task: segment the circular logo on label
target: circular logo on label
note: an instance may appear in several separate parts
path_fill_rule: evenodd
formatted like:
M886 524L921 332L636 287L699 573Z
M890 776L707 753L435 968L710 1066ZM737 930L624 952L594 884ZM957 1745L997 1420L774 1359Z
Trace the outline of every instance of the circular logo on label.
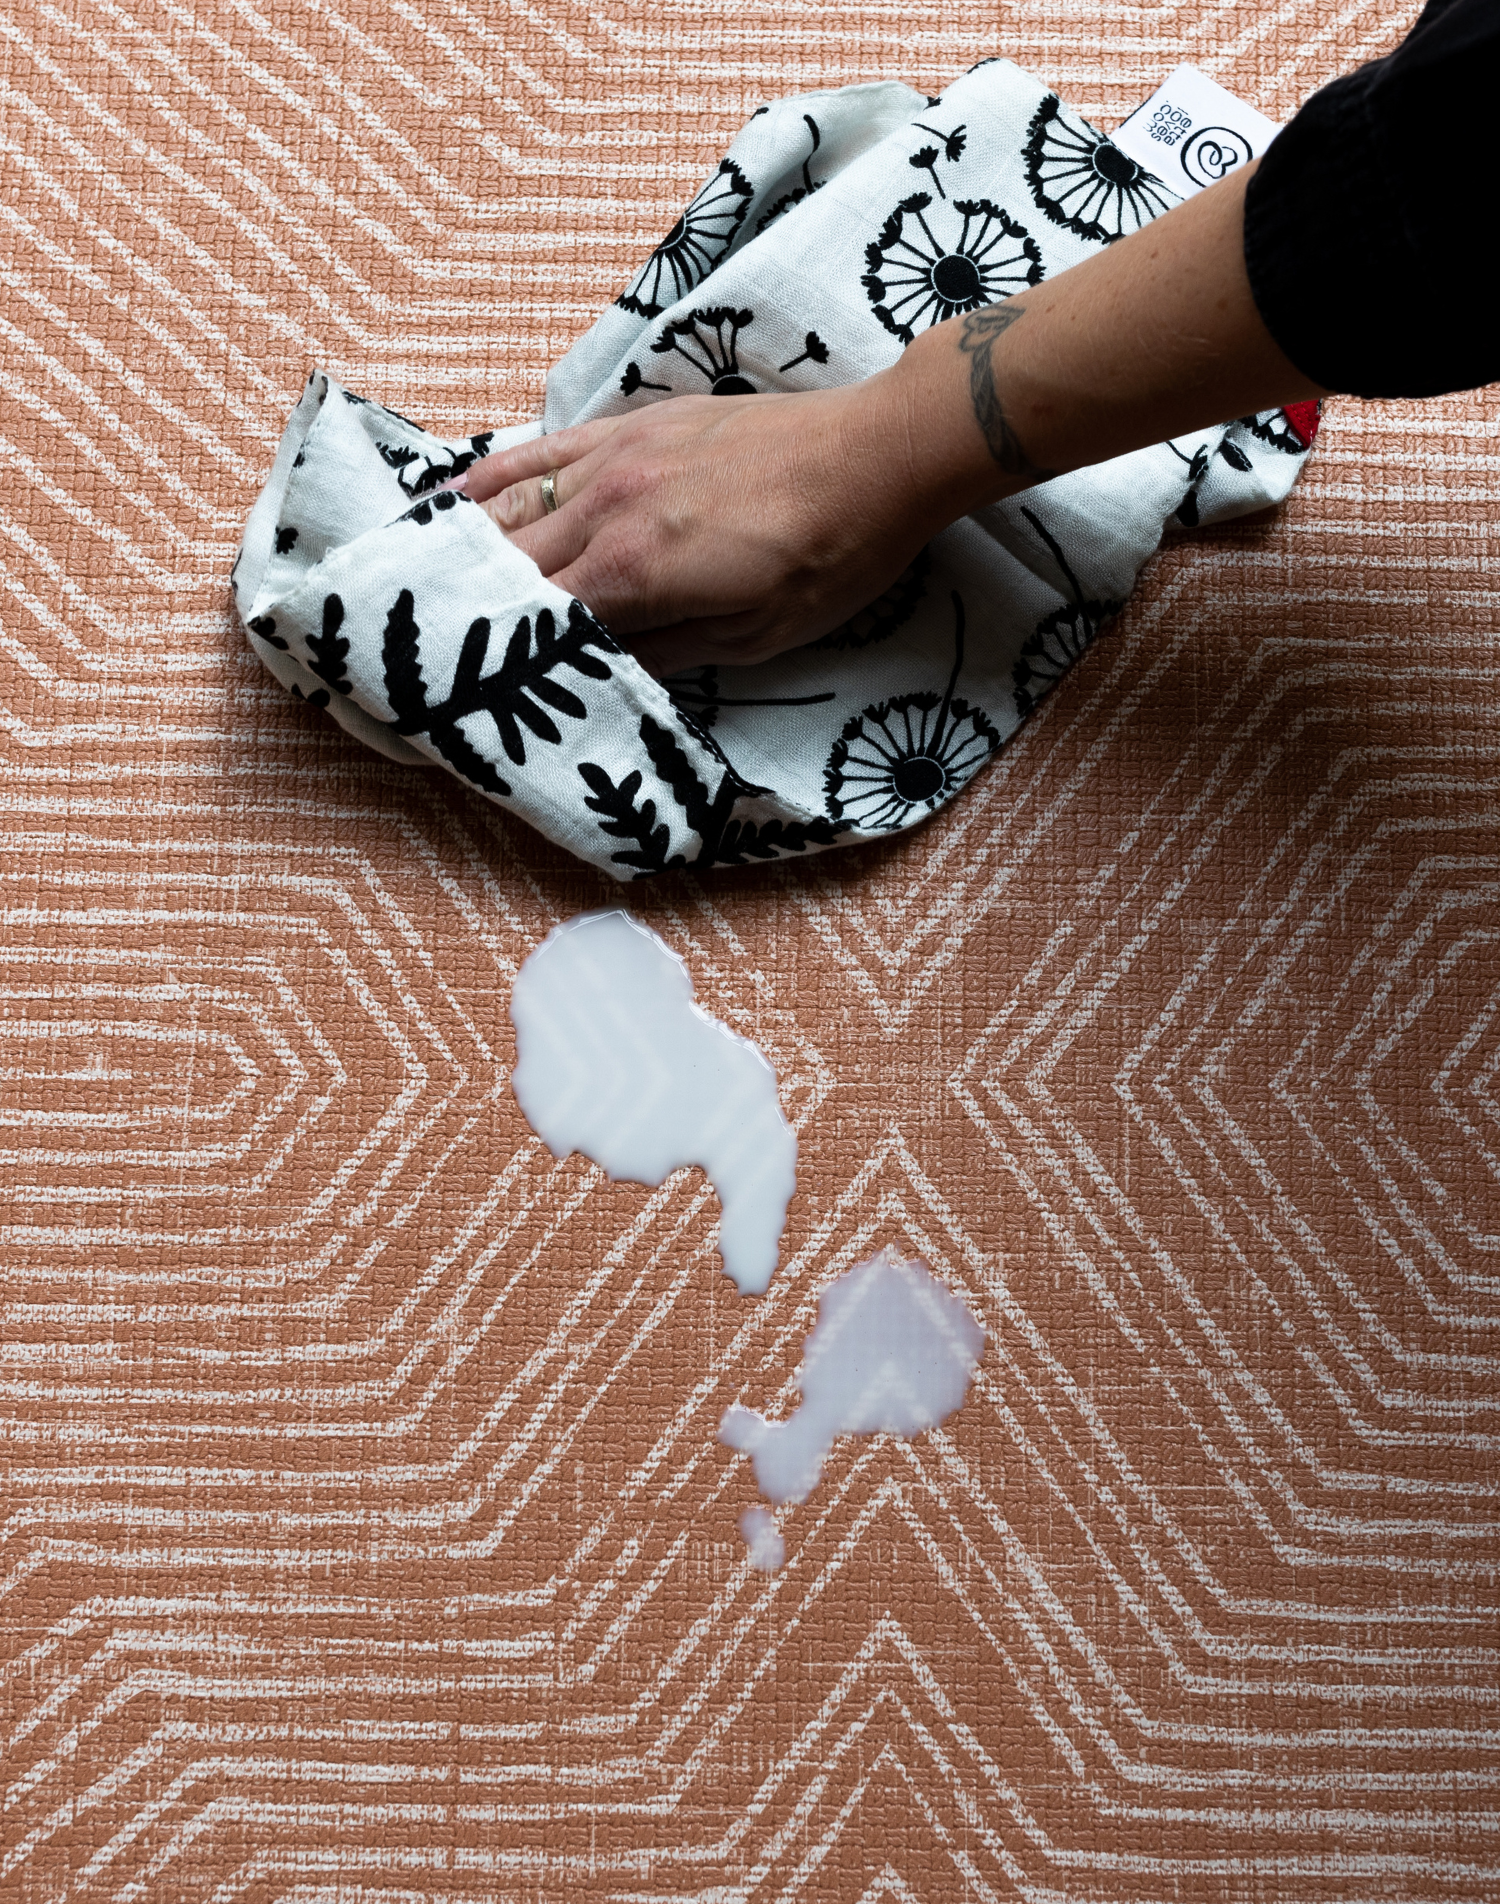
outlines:
M1252 147L1242 135L1227 127L1209 126L1196 131L1183 146L1180 157L1183 170L1191 181L1200 186L1210 186L1254 156Z

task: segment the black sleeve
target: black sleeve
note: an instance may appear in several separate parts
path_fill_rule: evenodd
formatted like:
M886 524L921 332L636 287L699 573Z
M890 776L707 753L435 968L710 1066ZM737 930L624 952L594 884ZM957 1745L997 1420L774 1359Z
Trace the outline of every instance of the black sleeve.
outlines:
M1493 289L1494 207L1490 196L1500 95L1500 0L1431 0L1401 47L1315 93L1269 147L1246 193L1245 256L1253 296L1266 326L1291 361L1309 378L1331 390L1371 397L1425 397L1500 380L1500 328Z

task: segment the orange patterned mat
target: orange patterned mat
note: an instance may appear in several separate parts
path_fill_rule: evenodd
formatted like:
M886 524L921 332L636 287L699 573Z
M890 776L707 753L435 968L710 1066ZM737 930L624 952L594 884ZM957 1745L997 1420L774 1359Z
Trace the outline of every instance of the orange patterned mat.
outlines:
M1330 407L1314 461L1283 514L1172 542L1119 622L948 814L890 848L634 889L629 902L689 959L704 1005L761 1042L779 1069L804 1160L781 1272L765 1301L741 1301L715 1267L713 1203L694 1174L651 1194L547 1157L510 1098L508 995L517 964L559 917L618 895L449 780L382 764L274 689L230 621L225 578L244 515L310 364L450 433L534 412L545 368L613 293L753 107L780 92L892 75L935 89L979 56L1005 51L1110 126L1186 57L1279 118L1332 73L1393 43L1416 1L898 7L364 0L348 9L239 0L27 0L3 19L4 436L0 1069L4 1427L0 1893L6 1900L849 1900L1479 1900L1500 1897L1500 1196L1495 411L1482 400ZM811 1501L788 1516L785 1571L749 1573L735 1523L754 1482L713 1432L728 1401L781 1407L820 1288L881 1241L924 1255L984 1319L991 1341L963 1413L918 1442L844 1442Z

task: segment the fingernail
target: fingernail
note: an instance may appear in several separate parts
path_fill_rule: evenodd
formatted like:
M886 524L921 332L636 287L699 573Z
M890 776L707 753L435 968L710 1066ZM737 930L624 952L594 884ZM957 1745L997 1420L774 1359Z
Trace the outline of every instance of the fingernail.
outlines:
M464 472L449 478L437 486L438 490L467 490L469 479L468 473Z

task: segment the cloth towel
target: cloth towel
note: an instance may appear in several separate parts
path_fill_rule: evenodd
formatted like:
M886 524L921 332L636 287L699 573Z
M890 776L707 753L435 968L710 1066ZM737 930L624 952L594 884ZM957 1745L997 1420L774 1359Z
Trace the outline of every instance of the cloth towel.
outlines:
M544 417L515 429L444 440L314 371L291 418L234 565L233 592L257 653L286 688L327 709L355 736L397 760L441 764L578 855L621 879L683 866L736 865L863 840L914 825L951 799L1088 646L1125 599L1168 519L1206 524L1280 501L1305 461L1316 413L1266 412L1064 476L950 526L877 600L823 638L753 668L706 667L655 683L582 605L549 583L468 498L437 486L493 449L674 394L808 389L857 381L890 364L924 327L1024 290L1132 231L1176 202L1164 186L1013 63L984 61L934 100L892 82L803 95L760 110L625 291L549 375Z

